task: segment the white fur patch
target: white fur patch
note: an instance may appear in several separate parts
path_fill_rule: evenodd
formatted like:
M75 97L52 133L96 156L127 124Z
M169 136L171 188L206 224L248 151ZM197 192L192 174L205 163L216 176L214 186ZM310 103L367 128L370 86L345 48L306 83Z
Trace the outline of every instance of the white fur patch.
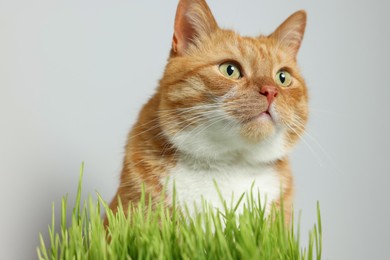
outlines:
M283 157L288 153L285 144L284 130L278 128L275 134L260 143L250 143L242 138L239 133L239 126L222 120L218 120L194 128L189 130L184 130L174 135L170 139L179 150L195 158L207 160L221 160L230 161L239 159L251 163L255 163L259 162L266 163L274 161Z
M178 150L177 154L178 158L177 164L168 174L168 179L161 180L163 185L168 184L167 191L169 196L173 194L173 184L175 185L177 202L182 206L187 205L191 213L194 213L194 203L200 211L202 207L202 196L210 205L223 210L223 205L214 183L215 180L224 200L230 205L235 203L243 193L250 192L253 184L253 194L257 196L260 191L261 199L269 204L279 198L280 194L281 181L272 165L275 160L283 158L288 152L285 143L285 129L275 124L275 133L259 143L251 143L240 135L241 126L221 109L213 109L204 123L189 129L185 129L170 137L171 141ZM270 111L276 115L275 111Z
M185 160L181 160L170 172L168 180L163 180L164 184L167 184L167 192L170 197L173 193L173 187L175 187L177 203L182 207L187 206L190 214L192 215L196 212L195 209L202 210L202 198L212 207L219 209L223 212L224 210L219 194L215 186L216 183L223 198L229 207L236 204L241 195L244 193L250 194L252 185L253 185L252 192L256 199L259 191L262 203L266 201L268 205L280 197L280 179L272 166L262 165L257 165L239 164L219 166L210 168L195 164L190 163ZM237 213L242 212L243 207L243 203L241 203ZM269 208L270 207L266 207L266 212Z

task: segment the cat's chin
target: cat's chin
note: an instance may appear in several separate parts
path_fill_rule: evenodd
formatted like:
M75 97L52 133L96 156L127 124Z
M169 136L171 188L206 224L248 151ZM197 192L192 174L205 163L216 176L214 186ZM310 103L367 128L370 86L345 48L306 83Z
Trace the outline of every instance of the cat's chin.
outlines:
M276 125L274 120L269 113L264 112L253 118L245 122L241 127L240 135L252 143L259 143L275 135L276 131Z
M270 122L274 123L274 121L273 117L269 111L264 111L266 112L263 112L251 119L260 123L265 123L263 122L272 121Z

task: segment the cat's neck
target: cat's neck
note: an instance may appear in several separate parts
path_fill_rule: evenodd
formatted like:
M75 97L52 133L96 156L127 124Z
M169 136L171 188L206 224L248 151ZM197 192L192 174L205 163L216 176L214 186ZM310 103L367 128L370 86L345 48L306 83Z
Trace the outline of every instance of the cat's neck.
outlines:
M191 131L183 131L175 135L170 141L180 154L183 160L189 163L208 165L214 165L225 164L225 165L242 163L250 165L269 164L286 157L288 150L286 146L282 130L276 133L271 137L259 143L250 143L243 139L232 130L230 133L225 130L211 129L202 132L194 133Z
M246 167L263 167L275 165L279 161L286 157L277 158L273 160L262 161L254 155L249 153L246 151L235 151L218 156L207 156L204 154L189 154L184 152L176 151L176 159L182 163L193 169L204 170L220 169L221 168L237 166Z

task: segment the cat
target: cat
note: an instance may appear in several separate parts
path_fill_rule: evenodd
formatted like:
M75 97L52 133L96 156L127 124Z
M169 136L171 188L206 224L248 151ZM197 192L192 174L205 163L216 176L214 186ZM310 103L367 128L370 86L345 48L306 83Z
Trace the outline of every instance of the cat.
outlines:
M243 37L233 31L219 28L205 0L180 0L176 12L171 50L163 76L155 93L143 107L136 123L129 133L119 188L109 207L116 212L120 200L126 213L130 203L136 203L140 200L142 185L154 203L160 200L163 191L167 197L166 203L169 208L174 188L178 207L187 206L192 215L201 206L202 198L216 208L222 209L221 195L229 205L250 190L259 192L269 208L271 204L279 205L282 196L286 219L290 217L294 190L288 154L303 132L308 118L308 98L306 86L297 66L296 57L302 41L306 25L306 11L298 11L285 20L273 33L267 36Z

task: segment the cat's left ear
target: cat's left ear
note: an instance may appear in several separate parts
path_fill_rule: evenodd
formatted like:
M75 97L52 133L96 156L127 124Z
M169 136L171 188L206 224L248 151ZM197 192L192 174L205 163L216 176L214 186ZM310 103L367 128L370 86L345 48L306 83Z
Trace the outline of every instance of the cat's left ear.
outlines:
M305 11L301 10L296 12L286 19L270 36L275 39L278 43L286 48L295 56L299 49L304 35L306 24L307 16Z

